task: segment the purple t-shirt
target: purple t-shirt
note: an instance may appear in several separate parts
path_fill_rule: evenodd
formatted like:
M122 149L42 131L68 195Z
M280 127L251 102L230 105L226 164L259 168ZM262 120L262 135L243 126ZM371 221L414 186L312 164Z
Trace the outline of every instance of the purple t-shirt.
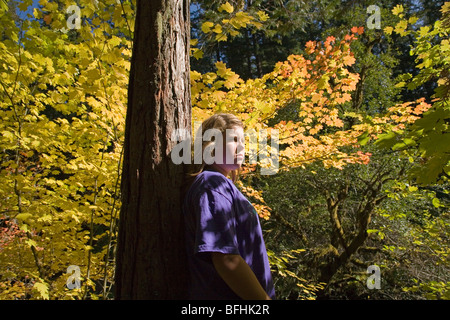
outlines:
M257 212L249 201L237 188L230 179L218 172L207 169L197 176L186 194L183 205L183 212L186 222L186 246L190 271L190 298L202 300L211 299L241 299L228 286L216 271L211 259L210 252L220 252L226 254L239 254L251 268L264 289L271 298L275 300L275 293L267 253Z

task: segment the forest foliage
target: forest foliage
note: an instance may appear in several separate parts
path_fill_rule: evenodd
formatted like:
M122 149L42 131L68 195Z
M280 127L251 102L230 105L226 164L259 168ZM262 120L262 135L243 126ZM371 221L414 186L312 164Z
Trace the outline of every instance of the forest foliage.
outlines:
M449 60L450 1L436 8L424 1L394 4L389 1L380 1L381 28L367 25L369 1L357 5L331 1L317 2L288 1L286 5L271 1L249 1L196 1L192 2L191 79L193 124L216 112L233 112L244 121L246 130L267 130L269 141L277 129L279 172L270 176L261 175L259 169L271 163L244 164L237 186L250 198L261 217L279 299L354 298L409 299L449 299L449 205L450 147ZM135 14L133 1L100 0L96 1L40 0L36 7L31 0L1 2L0 18L3 29L0 41L0 113L1 180L0 197L0 299L112 299L118 212L120 205L120 178L128 82ZM369 265L378 265L381 271L381 289L369 289L366 284ZM274 153L270 148L259 153Z

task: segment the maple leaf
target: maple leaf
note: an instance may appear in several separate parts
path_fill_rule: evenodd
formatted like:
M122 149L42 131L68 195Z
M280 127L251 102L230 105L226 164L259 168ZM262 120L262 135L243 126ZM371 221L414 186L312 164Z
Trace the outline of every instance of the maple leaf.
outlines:
M364 27L360 26L362 27L357 27L355 26L351 28L351 32L354 34L360 34L360 35L364 33Z
M50 25L52 21L52 17L51 14L46 14L48 15L44 15L43 19L46 24L49 25Z
M395 15L399 15L404 11L404 7L401 5L397 5L392 9L392 13Z
M389 26L388 26L384 28L384 32L389 35L391 35L394 29L393 27Z
M49 298L48 289L48 285L42 282L36 282L33 287L33 289L36 289L39 293L41 297L45 300L48 300Z
M355 57L352 55L346 55L348 56L344 56L343 61L344 65L349 66L353 65L356 61Z
M260 21L263 21L264 22L268 20L269 19L269 15L268 15L263 11L258 11L257 13L260 19Z
M222 33L223 32L222 27L220 24L216 24L213 30L212 31L218 34Z
M218 10L219 12L226 11L228 13L232 13L234 11L234 7L228 2L225 2L227 3L221 5Z
M228 76L226 81L225 81L224 85L227 89L231 89L237 85L240 81L240 78L238 74L234 73L229 76Z
M350 42L355 39L355 36L352 34L346 34L344 38L344 41L349 42Z
M207 33L208 33L212 30L211 29L214 25L214 23L212 22L204 22L201 27L202 32Z
M314 52L316 44L314 41L308 41L305 46L307 50L306 51L307 53L311 53Z

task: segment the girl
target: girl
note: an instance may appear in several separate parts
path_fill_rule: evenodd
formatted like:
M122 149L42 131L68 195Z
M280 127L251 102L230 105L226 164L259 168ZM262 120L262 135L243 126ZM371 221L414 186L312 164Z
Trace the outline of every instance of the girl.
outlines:
M257 213L252 205L234 184L239 169L244 159L244 140L243 124L236 116L229 114L216 114L203 122L196 139L202 139L202 152L214 146L214 161L207 163L204 159L198 172L192 175L189 181L182 208L186 223L186 244L190 273L190 283L189 298L194 299L275 299L275 293L267 254ZM204 133L212 129L219 130L223 138L216 141L203 141Z

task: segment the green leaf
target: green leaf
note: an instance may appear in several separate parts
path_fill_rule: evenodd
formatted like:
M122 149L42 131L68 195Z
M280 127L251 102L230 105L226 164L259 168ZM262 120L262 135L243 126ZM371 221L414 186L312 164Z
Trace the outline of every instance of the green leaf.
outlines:
M22 2L17 5L17 6L20 10L25 12L32 3L32 0L23 0Z
M0 0L0 11L6 11L8 10L8 6L6 0Z
M367 130L365 133L358 137L358 142L361 146L365 146L368 142L370 140L369 133Z
M438 208L442 206L439 199L437 198L433 198L432 203L434 207Z
M375 145L377 145L382 148L390 148L396 144L396 136L397 136L395 132L392 131L387 133L379 135L377 140L375 141Z
M450 156L439 154L441 155L436 155L430 158L423 164L411 170L411 173L418 183L424 185L435 183L438 178L439 174L441 174L446 166L447 166L450 160Z
M396 151L401 150L407 148L411 146L413 146L417 143L415 141L409 138L404 138L402 142L395 144L392 148L393 151Z

